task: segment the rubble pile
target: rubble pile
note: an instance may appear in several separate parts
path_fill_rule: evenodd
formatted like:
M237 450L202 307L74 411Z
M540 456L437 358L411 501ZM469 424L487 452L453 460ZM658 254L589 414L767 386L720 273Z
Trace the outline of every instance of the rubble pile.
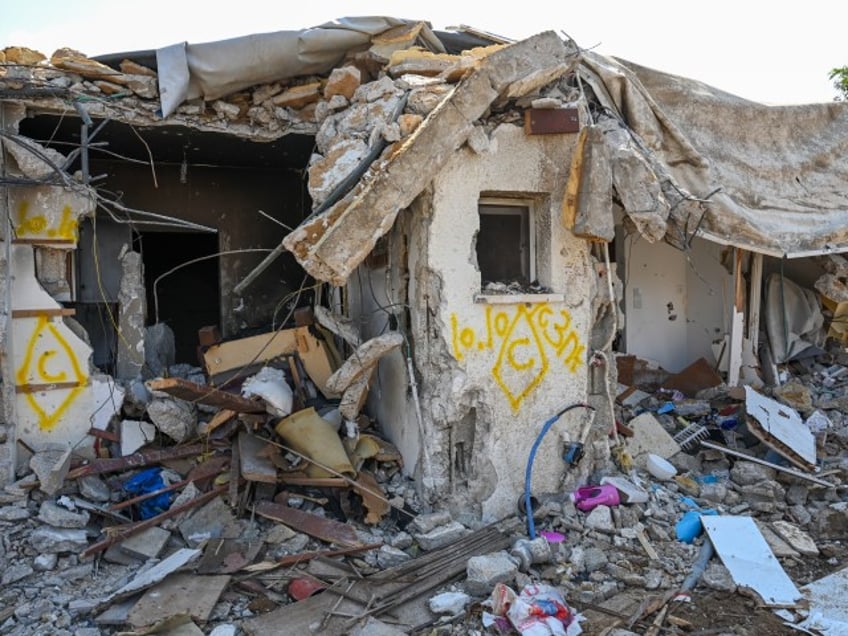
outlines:
M673 377L625 356L619 358L620 388L616 427L625 449L617 469L596 472L577 490L536 497L531 531L523 514L486 526L472 515L429 506L417 498L415 481L402 477L400 453L377 435L351 399L342 416L339 395L369 376L380 357L403 343L391 333L362 344L344 364L331 363L325 340L313 336L323 357L274 349L252 356L250 339L203 346L206 369L173 364L168 375L128 388L123 410L99 436L100 458L70 462L66 453L38 453L30 460L31 471L2 492L2 633L92 635L159 628L220 635L273 633L284 625L330 633L612 633L643 633L654 621L682 629L702 593L752 594L776 624L811 620L795 584L810 584L845 562L848 515L843 486L848 428L840 405L848 389L848 356L838 348L783 366L784 383L767 395L728 387L701 361ZM776 428L760 436L753 406L773 401L784 414L796 409L814 443L814 470L803 469L803 449L781 444ZM745 552L763 548L791 588L789 601L769 598L771 587L744 580L722 545L731 534ZM720 522L753 524L743 532L723 530Z

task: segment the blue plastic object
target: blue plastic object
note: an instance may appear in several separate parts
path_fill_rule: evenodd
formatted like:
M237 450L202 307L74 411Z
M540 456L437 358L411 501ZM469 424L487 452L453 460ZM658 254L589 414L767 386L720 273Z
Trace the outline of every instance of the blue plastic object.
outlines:
M717 515L718 513L714 510L690 510L685 513L677 523L675 529L677 539L685 543L689 544L693 543L696 538L702 534L703 530L703 525L700 518L703 515Z
M567 412L578 407L582 407L594 411L594 407L584 403L575 403L559 411L545 422L529 453L525 471L524 510L528 520L528 534L531 540L536 538L533 510L531 499L531 484L532 468L535 456L543 438L558 419Z
M666 402L657 409L657 414L663 414L668 413L674 411L675 407L673 402L668 401L670 402Z
M161 475L161 468L153 467L140 472L126 481L122 487L126 493L137 496L153 493L166 487ZM148 519L168 510L171 503L171 493L165 492L140 502L138 508L141 519Z

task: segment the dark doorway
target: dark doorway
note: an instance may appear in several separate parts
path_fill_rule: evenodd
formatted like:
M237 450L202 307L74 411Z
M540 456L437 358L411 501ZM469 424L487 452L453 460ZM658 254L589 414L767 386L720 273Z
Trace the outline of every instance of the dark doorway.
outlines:
M177 363L198 364L197 349L197 333L199 328L208 325L218 325L220 320L219 259L213 256L219 251L217 234L184 232L146 232L138 235L135 249L141 252L143 259L148 312L148 326L156 323L158 306L158 321L167 324L174 332Z

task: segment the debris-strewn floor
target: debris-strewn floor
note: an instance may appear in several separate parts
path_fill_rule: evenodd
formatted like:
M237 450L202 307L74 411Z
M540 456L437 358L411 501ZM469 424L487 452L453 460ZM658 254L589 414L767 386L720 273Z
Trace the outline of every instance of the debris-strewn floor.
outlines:
M35 456L32 471L0 493L1 632L5 634L93 635L128 633L209 634L319 633L324 634L457 634L516 633L490 603L538 583L559 596L587 634L790 634L808 614L802 587L848 566L848 506L844 485L848 421L844 416L846 354L834 351L782 367L784 383L776 390L728 389L702 368L670 378L621 364L617 431L627 448L618 467L591 475L592 489L538 496L533 542L521 516L488 526L464 512L429 509L417 497L414 482L402 476L399 453L362 419L357 437L331 426L316 448L281 425L273 392L253 384L260 401L175 379L147 383L165 393L128 390L119 434L101 433L101 447L113 450L110 458L63 465L63 454ZM755 579L774 565L798 596L782 610L759 595L775 581ZM756 523L742 536L719 536L712 517ZM295 391L293 421L324 429L315 407L305 407ZM797 424L788 433L771 427L757 408L779 412ZM690 575L708 540L716 550L693 585ZM802 469L805 435L813 436L817 471ZM649 454L667 458L677 475L658 478L664 465ZM196 369L174 369L201 382ZM743 560L742 570L724 566L733 558ZM757 561L758 545L766 546L766 562ZM328 467L336 443L339 463ZM317 454L328 471L315 472ZM739 580L753 572L754 583Z

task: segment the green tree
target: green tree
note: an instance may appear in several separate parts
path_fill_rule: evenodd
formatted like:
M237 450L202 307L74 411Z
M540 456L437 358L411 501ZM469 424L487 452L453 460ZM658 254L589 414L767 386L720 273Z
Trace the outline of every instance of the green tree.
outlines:
M842 66L844 67L834 68L829 72L829 77L833 82L833 86L839 93L835 98L836 101L848 101L848 66Z

